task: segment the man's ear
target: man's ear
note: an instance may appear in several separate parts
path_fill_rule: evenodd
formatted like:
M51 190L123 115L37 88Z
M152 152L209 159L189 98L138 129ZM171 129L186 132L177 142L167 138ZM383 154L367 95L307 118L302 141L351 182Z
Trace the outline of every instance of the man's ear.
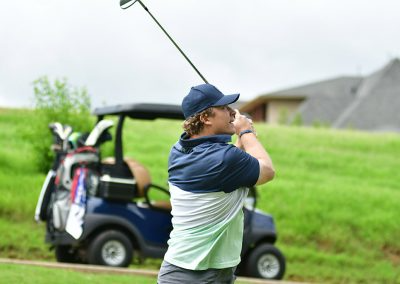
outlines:
M200 121L205 125L212 125L212 122L210 120L208 115L206 114L204 114L200 116Z

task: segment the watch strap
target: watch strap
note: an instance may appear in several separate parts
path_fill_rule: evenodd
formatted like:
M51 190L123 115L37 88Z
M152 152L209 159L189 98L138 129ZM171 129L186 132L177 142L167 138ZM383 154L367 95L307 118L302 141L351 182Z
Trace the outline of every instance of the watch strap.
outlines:
M251 133L255 134L253 130L247 129L248 130L244 130L240 132L238 136L239 136L239 138L243 136L244 134Z

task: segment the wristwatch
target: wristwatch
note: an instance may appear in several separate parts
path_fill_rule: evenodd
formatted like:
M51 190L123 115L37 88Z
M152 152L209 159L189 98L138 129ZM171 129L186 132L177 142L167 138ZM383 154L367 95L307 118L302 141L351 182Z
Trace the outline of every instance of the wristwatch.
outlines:
M255 132L253 130L249 129L245 130L244 130L240 132L238 136L239 136L239 138L243 135L248 133L252 133L255 134Z

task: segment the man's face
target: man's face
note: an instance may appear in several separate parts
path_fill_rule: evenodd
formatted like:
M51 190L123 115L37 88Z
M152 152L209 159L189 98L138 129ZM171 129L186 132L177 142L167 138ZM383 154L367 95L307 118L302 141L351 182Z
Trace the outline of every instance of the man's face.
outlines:
M214 107L213 108L213 116L212 116L208 118L211 123L212 131L213 129L214 134L227 134L232 135L236 133L235 128L233 122L235 118L235 111L227 105L226 106Z

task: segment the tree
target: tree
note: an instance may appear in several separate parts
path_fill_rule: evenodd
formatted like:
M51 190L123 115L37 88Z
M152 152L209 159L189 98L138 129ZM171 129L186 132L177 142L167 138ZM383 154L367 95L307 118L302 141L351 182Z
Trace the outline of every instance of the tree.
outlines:
M33 123L30 135L35 153L37 165L40 171L46 171L51 167L51 163L53 159L53 153L50 148L52 143L52 138L47 125L53 122L58 122L72 126L75 131L82 132L86 132L90 130L93 124L90 115L90 98L86 89L73 87L68 84L67 79L55 79L52 84L47 77L41 77L33 82L34 90L34 97L35 119Z

